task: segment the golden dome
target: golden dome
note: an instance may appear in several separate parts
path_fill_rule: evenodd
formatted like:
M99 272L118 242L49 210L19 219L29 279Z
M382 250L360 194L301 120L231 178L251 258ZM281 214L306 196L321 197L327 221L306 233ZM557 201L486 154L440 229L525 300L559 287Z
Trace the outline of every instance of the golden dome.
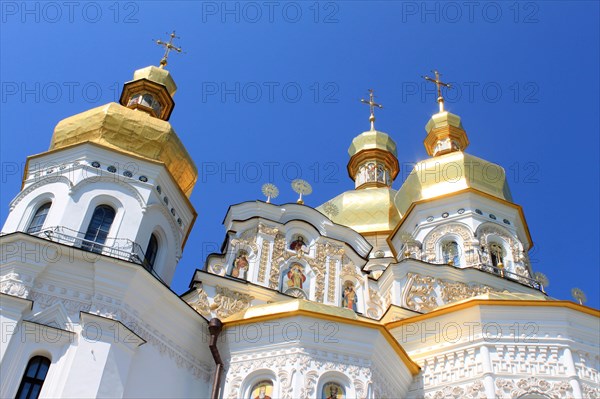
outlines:
M183 192L189 197L194 187L198 174L195 164L169 122L154 117L144 112L133 110L116 103L110 103L67 118L59 122L55 128L49 150L57 149L85 142L91 142L122 151L150 160L164 163L166 167Z
M396 145L394 141L388 134L372 129L372 130L364 132L354 138L349 148L348 152L350 156L350 160L347 166L348 173L350 178L355 181L355 188L378 187L382 187L391 186L399 171L399 165L397 157ZM372 169L372 176L364 176L368 169Z
M426 125L425 129L427 133L424 143L428 154L431 156L441 155L453 151L463 151L469 146L469 140L461 122L460 116L444 111L433 115Z
M426 125L425 130L429 133L434 129L441 128L447 126L452 126L464 130L461 120L459 116L446 111L444 111L433 115Z
M354 138L349 148L348 152L351 158L352 157L361 151L377 149L392 153L396 157L397 155L396 144L388 134L375 130L371 130L362 133Z
M353 190L347 191L327 202L336 206L338 211L337 216L327 215L333 222L350 227L360 233L387 231L393 230L400 220L400 215L394 202L397 191L387 187L378 188L371 187L360 190ZM325 214L325 204L315 208Z
M455 151L418 162L396 195L394 201L402 218L413 202L440 197L469 188L472 188L506 201L512 202L512 197L507 183L504 169L500 166L460 151Z
M133 81L144 79L160 84L166 87L170 95L173 96L178 88L168 70L154 66L149 66L144 68L136 70L134 73Z

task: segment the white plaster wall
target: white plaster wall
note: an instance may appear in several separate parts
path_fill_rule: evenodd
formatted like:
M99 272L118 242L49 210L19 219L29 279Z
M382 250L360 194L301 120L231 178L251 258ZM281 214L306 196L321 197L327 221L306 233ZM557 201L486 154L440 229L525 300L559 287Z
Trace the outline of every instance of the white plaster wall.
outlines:
M193 220L194 210L176 185L162 164L144 161L106 149L100 146L87 143L64 150L48 153L30 160L23 190L14 198L2 232L7 233L26 230L39 206L48 201L53 201L43 228L59 226L79 233L80 239L84 235L96 206L105 204L114 208L117 212L108 237L136 242L145 252L152 232L156 233L159 240L159 251L154 269L166 283L171 281L182 252L182 244ZM117 168L116 173L110 173L106 169L110 164ZM124 244L116 244L109 239L105 245L120 247ZM121 173L129 169L134 175L128 178ZM93 161L101 162L100 169L90 166ZM147 176L148 182L139 181L140 175ZM161 187L159 194L157 186Z

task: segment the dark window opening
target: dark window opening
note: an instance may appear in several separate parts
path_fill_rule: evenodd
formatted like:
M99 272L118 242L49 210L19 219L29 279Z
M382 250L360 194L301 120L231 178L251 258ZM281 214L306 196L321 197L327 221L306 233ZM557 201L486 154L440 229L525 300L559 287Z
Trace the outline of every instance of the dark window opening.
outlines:
M443 255L443 259L444 263L456 266L460 265L460 256L458 243L452 241L444 244L442 249Z
M114 220L115 214L115 210L109 206L105 205L100 205L95 209L91 220L85 235L81 248L85 250L97 253L101 253L107 238L111 226Z
M39 207L36 212L28 227L26 232L30 234L34 234L39 232L42 228L49 212L51 206L51 202L47 202Z
M16 396L16 399L37 399L39 396L51 362L48 358L41 356L34 356L28 363Z
M499 244L491 243L489 249L491 262L494 269L494 273L498 274L503 275L502 269L504 268L503 249Z
M145 259L144 266L149 270L154 270L154 265L158 251L158 240L155 234L152 234L149 241L148 246L145 253Z

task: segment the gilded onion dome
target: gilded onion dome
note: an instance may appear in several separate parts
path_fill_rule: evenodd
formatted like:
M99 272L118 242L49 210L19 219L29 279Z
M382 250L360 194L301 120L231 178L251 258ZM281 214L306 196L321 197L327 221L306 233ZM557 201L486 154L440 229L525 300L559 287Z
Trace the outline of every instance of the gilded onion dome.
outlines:
M162 68L151 66L135 71L133 80L125 83L119 104L110 103L64 119L56 125L49 150L54 150L86 142L91 142L145 159L163 163L182 191L189 197L197 180L197 169L191 157L168 121L174 106L172 97L176 90L176 86L169 72Z
M467 189L473 189L478 191L506 201L512 202L512 197L507 183L504 169L500 166L463 152L469 144L468 138L459 116L444 110L444 100L441 94L440 86L451 87L439 80L439 73L435 70L436 78L424 78L437 84L438 93L439 112L433 115L424 128L427 134L424 140L424 145L431 158L418 162L396 195L395 203L402 217L413 203L420 201L443 197Z
M388 134L374 129L375 118L373 112L374 107L382 107L373 101L373 95L371 91L370 101L362 100L371 106L371 113L370 117L371 129L360 134L354 138L348 150L350 158L347 168L350 177L355 183L355 189L343 193L317 208L335 222L349 227L360 233L367 233L392 231L400 220L400 216L394 202L396 192L391 186L399 171L399 165L397 157L396 143ZM331 209L336 209L332 214Z
M396 206L401 216L404 217L411 204L420 201L443 197L470 188L512 203L512 198L506 178L505 170L500 166L461 151L454 151L418 162L397 193L394 200Z

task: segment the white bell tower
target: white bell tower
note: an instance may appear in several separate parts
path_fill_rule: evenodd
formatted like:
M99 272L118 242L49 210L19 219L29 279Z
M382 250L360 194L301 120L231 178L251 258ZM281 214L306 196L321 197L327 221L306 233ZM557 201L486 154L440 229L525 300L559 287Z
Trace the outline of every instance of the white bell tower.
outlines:
M197 170L191 158L168 121L174 106L173 96L177 88L169 72L161 67L150 66L136 71L133 80L125 84L119 104L110 103L64 119L55 128L48 152L28 157L21 190L10 205L10 212L2 230L3 234L22 232L87 252L90 260L102 255L139 264L166 284L171 281L196 214L188 198L197 179Z

